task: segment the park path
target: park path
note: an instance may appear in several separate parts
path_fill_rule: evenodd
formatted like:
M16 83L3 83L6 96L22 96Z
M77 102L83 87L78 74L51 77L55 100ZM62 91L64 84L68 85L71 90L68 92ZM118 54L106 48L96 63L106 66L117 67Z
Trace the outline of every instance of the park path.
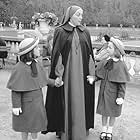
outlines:
M118 118L114 128L114 134L113 132L114 138L113 140L139 140L140 136L140 101L140 84L138 85L129 84L128 86L127 84L127 93L125 99L123 110L121 117ZM10 92L7 88L6 90L6 84L8 79L10 75L10 70L0 70L0 140L20 140L20 136L19 133L14 132L11 127L11 97ZM99 138L98 138L101 128L101 121L100 116L96 114L95 117L95 127L94 131L93 129L90 130L90 134L87 138L87 140L99 140ZM55 135L55 133L49 133L46 135L39 134L39 140L56 140ZM98 92L99 88L99 84L97 82L96 87L96 102L97 100Z

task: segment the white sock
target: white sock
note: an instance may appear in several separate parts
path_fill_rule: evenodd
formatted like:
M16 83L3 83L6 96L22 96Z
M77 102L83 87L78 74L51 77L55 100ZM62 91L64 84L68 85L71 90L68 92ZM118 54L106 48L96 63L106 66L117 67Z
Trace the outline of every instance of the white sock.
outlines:
M103 126L102 128L102 132L106 132L107 130L107 126Z
M111 133L112 134L113 127L111 126L109 126L107 130L107 133Z

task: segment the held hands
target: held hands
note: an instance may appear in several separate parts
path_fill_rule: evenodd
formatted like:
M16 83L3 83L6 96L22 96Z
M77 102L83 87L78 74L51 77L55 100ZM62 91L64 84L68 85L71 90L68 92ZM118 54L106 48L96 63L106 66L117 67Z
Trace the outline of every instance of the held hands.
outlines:
M93 83L95 80L95 76L92 76L88 75L87 77L87 81L91 84L93 84Z
M122 105L124 100L123 98L118 98L117 97L116 102L118 105Z
M13 108L12 111L14 115L19 116L20 114L21 112L22 114L22 109L20 108Z
M62 77L57 77L55 80L55 86L58 87L62 86L64 83L62 80Z

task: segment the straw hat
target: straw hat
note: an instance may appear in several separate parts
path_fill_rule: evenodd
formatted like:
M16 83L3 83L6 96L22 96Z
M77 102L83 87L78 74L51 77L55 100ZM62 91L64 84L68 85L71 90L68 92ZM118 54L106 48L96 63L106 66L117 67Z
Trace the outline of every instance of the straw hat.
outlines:
M39 38L35 37L37 38L27 38L21 41L20 45L19 43L19 48L18 55L23 55L27 53L36 47L36 44L37 46L39 42Z
M122 42L122 41L119 40L119 39L112 37L111 36L110 40L119 51L120 51L121 55L125 55L124 46Z

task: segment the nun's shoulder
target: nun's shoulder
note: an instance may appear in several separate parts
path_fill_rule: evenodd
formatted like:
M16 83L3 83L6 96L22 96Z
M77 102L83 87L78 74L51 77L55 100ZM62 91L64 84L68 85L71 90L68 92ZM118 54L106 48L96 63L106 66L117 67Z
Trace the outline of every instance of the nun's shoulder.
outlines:
M64 31L63 30L63 29L62 25L60 25L55 28L55 33L60 32Z

